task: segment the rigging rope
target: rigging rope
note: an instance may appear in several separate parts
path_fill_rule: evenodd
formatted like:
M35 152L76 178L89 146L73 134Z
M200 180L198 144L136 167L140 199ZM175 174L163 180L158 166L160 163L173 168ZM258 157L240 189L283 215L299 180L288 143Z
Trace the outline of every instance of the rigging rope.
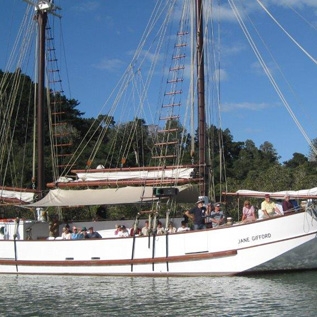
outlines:
M28 64L30 55L30 44L34 28L33 18L34 14L32 9L28 6L23 18L15 40L13 49L9 57L0 85L2 93L1 108L0 110L2 122L0 133L1 137L1 145L2 143L0 158L1 164L0 166L2 179L1 180L3 184L7 182L8 177L12 185L21 187L24 182L22 177L24 165L20 170L21 163L26 161L26 142L24 148L21 148L22 157L22 161L18 163L14 160L16 152L15 145L13 141L16 134L21 132L21 129L25 127L25 131L22 132L25 141L27 136L27 127L29 108L31 100L22 108L18 108L17 105L21 105L21 99L26 90L31 88L24 85L29 81L28 77L22 74L23 63ZM16 128L16 123L22 112L25 119L23 127ZM14 67L14 72L10 74L9 69ZM8 175L10 169L12 175ZM18 54L18 47L20 47L20 51ZM9 87L12 90L8 91Z
M295 123L308 143L316 156L317 154L317 149L296 117L290 106L284 96L273 76L270 70L266 64L263 58L251 36L236 6L232 0L228 0L231 7L250 45L258 60L276 92Z
M293 38L273 16L268 10L261 2L260 0L256 0L263 9L269 16L279 27L287 36L303 53L312 61L316 64L317 64L317 60L310 55L297 41Z

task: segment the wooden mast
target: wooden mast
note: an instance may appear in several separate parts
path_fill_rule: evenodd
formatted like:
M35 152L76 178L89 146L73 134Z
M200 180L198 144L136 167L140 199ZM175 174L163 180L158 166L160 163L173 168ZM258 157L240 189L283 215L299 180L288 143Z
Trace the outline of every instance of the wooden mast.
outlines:
M36 11L36 18L38 25L38 58L37 62L38 74L37 95L36 97L37 105L36 109L37 113L37 179L36 183L37 183L36 189L39 191L40 198L42 198L45 187L44 153L44 124L45 102L45 43L46 39L45 35L47 20L48 12L56 16L62 17L54 12L60 8L54 5L53 2L54 1L42 0L35 3L29 0L24 1L34 6Z
M45 92L44 84L45 86L45 32L47 20L47 12L43 10L38 9L36 17L38 24L38 78L37 101L37 188L39 191L42 198L45 186L44 169L44 126L43 128L44 120L45 98L44 92Z
M199 177L204 180L199 185L199 190L200 196L208 196L208 180L206 168L206 130L205 107L205 85L204 80L205 76L204 71L204 54L203 31L203 7L202 0L196 0L196 29L197 61L196 59L197 67L197 85L198 119L198 132L199 154Z

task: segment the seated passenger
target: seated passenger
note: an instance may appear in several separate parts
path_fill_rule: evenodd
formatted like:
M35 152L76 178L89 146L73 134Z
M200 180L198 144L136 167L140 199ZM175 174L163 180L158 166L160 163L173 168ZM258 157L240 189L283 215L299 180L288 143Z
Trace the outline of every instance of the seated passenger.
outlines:
M69 230L69 227L63 227L62 231L63 229L62 238L63 240L67 240L71 239L71 234Z
M165 230L164 227L163 227L161 222L159 221L157 225L157 233L155 234L160 235L165 234Z
M88 238L87 233L88 235L87 230L87 229L84 225L84 227L82 227L81 232L83 236L84 239L87 239Z
M74 226L72 229L73 233L71 235L71 239L75 239L74 240L78 239L82 239L83 237L83 235L78 231L77 227Z
M88 228L88 231L87 238L94 239L98 238L102 238L102 237L98 232L94 231L93 227L89 227L91 228Z
M182 232L189 231L190 229L187 225L187 224L184 220L182 221L181 222L181 228L180 226L177 230L177 232Z
M137 227L134 234L134 225L130 230L130 236L139 235L140 235L141 231L141 229Z
M64 226L67 228L68 228L69 232L72 233L72 229L71 231L70 226L68 223Z
M290 200L290 197L287 193L284 197L284 202L283 200L282 206L284 214L287 213L294 211L294 207Z
M242 212L242 221L245 222L251 222L256 220L254 207L251 204L247 199L244 203L244 206Z
M175 227L174 227L172 222L170 222L168 228L168 233L176 233L176 231L177 231Z
M147 220L146 219L145 224L141 231L141 235L146 236L150 234L150 232L149 221Z
M270 200L270 195L268 194L265 195L265 199L261 204L261 209L263 212L265 218L267 218L278 215L281 215L281 212L273 201Z
M122 224L121 229L118 234L119 237L127 237L129 236L129 232L127 228L125 228L127 227L123 225Z

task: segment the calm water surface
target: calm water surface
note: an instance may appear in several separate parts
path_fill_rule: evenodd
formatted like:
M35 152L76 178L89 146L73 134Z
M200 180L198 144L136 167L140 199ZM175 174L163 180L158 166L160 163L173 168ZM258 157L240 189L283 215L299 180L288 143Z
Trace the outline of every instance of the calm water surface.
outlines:
M0 307L0 316L125 316L269 316L317 316L317 272L288 273L288 274L265 275L250 277L185 278L127 278L48 276L24 276L0 275L0 288L1 292Z

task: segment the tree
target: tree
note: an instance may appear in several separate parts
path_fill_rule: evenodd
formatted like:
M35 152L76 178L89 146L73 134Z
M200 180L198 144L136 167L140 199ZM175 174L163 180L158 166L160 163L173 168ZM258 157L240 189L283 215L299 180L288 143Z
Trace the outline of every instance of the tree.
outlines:
M274 149L273 144L267 141L266 141L261 145L260 146L260 151L262 152L263 158L264 158L268 161L272 163L278 162L279 157L276 150Z
M308 158L302 154L300 153L293 153L293 158L287 161L283 162L284 165L289 168L295 168L308 162Z
M316 150L317 148L317 138L316 138L312 140L313 147L315 148L315 152L311 146L309 150L308 160L312 162L317 160Z
M107 166L114 167L118 167L123 166L128 167L143 166L148 165L150 160L152 147L152 143L148 129L148 128L143 119L136 118L132 121L117 125L112 129L110 130L109 137L109 143L105 145L108 156L105 161Z

